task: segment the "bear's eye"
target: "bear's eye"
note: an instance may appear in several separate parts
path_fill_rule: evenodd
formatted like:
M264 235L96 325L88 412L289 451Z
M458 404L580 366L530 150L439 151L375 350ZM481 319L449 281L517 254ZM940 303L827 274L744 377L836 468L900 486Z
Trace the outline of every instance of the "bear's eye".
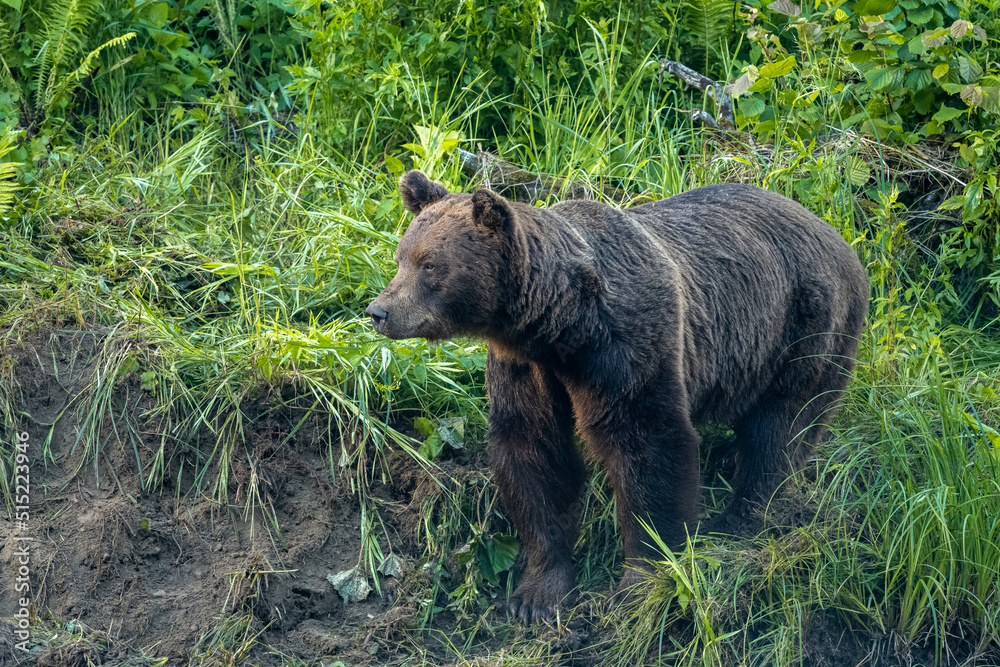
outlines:
M431 262L427 262L422 267L425 272L431 272L435 269L435 265Z

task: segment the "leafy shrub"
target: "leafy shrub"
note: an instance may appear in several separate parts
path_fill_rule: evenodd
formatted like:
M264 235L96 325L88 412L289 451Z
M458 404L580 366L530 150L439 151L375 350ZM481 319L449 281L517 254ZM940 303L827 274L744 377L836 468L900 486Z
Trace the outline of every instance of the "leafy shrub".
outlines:
M750 47L747 57L734 63L744 71L728 88L739 100L739 123L763 137L776 131L780 122L799 137L824 131L825 118L839 119L841 128L858 127L862 132L886 139L913 143L925 137L979 130L994 122L999 112L1000 70L987 65L987 31L967 15L961 18L958 5L944 1L925 3L914 0L856 0L853 13L836 4L820 3L815 12L787 0L778 0L762 11L755 9L744 15ZM962 159L981 168L985 151L966 150Z
M105 3L100 0L62 0L51 2L13 0L0 5L0 45L4 57L0 69L0 121L26 129L28 138L40 137L30 150L37 157L43 155L69 131L88 126L87 119L103 124L123 123L141 108L154 118L165 102L200 103L210 101L239 106L253 99L256 110L269 114L291 107L286 91L290 76L284 67L295 60L302 38L290 21L291 11L287 5L273 0L224 0L210 5L202 0L131 0L119 3ZM26 148L17 156L23 160L28 154Z

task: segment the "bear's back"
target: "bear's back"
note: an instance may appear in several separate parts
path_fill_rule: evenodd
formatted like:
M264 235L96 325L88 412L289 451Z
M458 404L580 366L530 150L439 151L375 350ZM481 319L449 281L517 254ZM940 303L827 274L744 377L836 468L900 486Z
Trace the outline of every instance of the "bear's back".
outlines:
M846 246L832 228L795 201L764 189L742 184L718 184L698 188L663 199L625 210L626 214L633 216L650 231L666 240L686 245L686 241L703 238L719 243L756 238L771 244L805 236L821 243Z
M820 329L855 335L857 315L865 310L868 289L867 276L852 248L844 241L839 232L793 200L759 188L737 184L722 184L699 188L662 200L622 211L625 237L638 226L656 251L667 253L678 270L685 307L685 346L688 355L687 372L694 412L723 419L753 401L774 358L801 336L814 333L813 325L804 321L802 310L810 304L819 309Z

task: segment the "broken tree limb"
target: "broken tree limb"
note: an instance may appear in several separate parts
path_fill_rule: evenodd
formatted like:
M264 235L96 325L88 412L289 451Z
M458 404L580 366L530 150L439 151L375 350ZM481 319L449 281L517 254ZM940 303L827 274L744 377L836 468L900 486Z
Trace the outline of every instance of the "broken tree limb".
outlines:
M721 84L678 62L661 58L659 62L660 66L658 80L661 84L664 71L676 76L689 85L699 89L715 101L718 112L718 119L712 119L707 113L700 111L694 113L694 118L723 130L735 130L735 124L732 100L724 91Z
M593 199L599 195L620 204L636 204L635 198L626 191L608 186L595 187L581 180L560 178L542 174L535 174L485 151L471 152L458 148L456 152L463 171L472 176L484 186L510 199L530 203L540 200L544 201L551 195L555 195L562 199Z

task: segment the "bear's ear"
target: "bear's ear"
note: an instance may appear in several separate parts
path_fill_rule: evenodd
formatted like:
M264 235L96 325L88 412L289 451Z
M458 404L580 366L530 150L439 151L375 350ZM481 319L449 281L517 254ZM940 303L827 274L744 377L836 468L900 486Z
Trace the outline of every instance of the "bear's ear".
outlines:
M481 189L474 193L472 200L473 208L473 221L495 232L507 230L511 224L513 212L508 203L503 197L489 190Z
M398 187L405 208L415 215L420 213L423 209L448 195L448 190L440 183L432 181L422 172L418 170L412 170L405 173L400 179Z

